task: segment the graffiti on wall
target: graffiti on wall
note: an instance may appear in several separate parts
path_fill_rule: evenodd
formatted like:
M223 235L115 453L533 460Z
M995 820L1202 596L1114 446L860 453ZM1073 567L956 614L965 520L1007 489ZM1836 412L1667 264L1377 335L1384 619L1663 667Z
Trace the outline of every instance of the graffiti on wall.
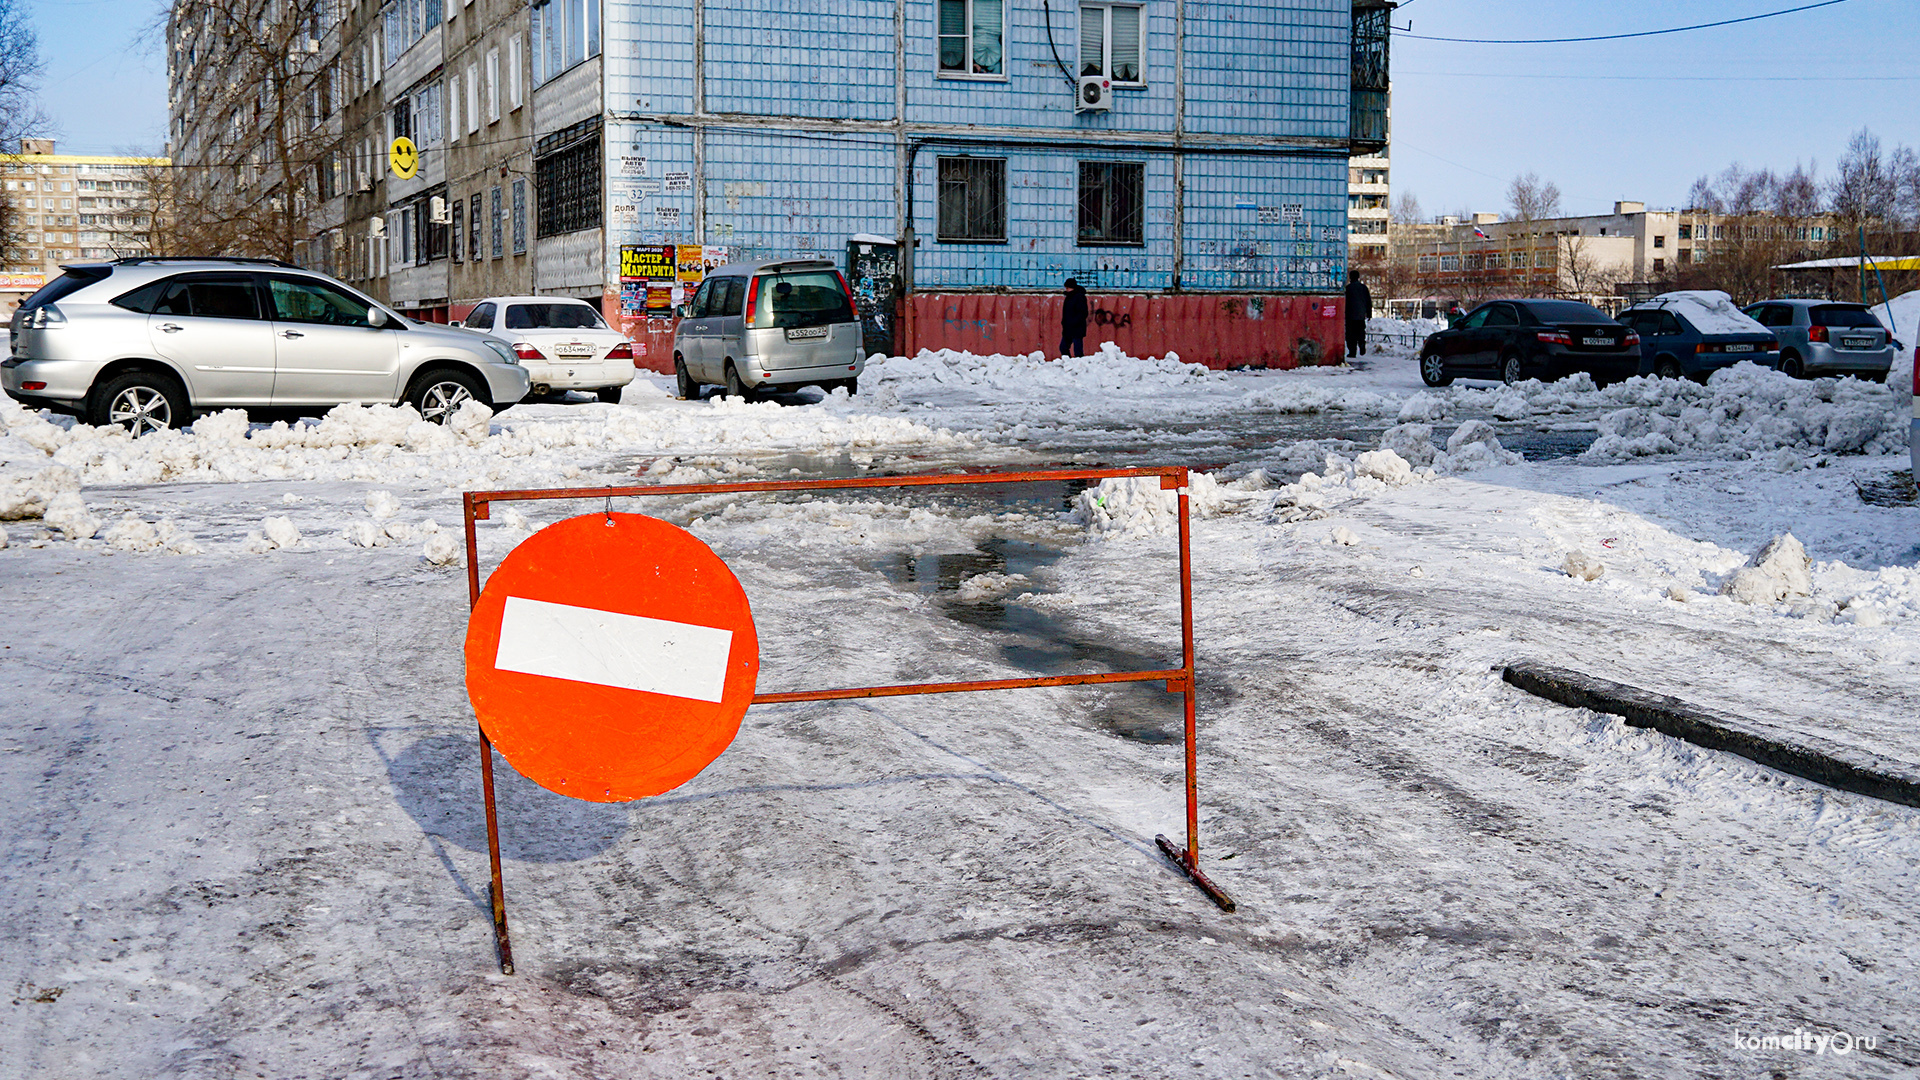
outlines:
M895 244L851 240L848 244L847 276L861 320L864 346L868 352L893 353L899 288L898 250Z

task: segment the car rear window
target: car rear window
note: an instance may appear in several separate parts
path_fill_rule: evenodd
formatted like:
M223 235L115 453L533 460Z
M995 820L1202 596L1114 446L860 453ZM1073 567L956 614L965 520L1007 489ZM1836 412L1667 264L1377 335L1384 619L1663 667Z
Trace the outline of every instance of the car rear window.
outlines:
M104 279L111 273L111 268L104 266L69 267L58 279L48 283L28 297L19 307L20 312L30 311L55 302L87 286Z
M1867 308L1850 305L1824 305L1812 307L1809 312L1810 322L1814 325L1837 328L1867 328L1882 329L1881 325Z
M1571 301L1527 301L1525 305L1543 323L1609 323L1614 321L1600 310L1587 304Z
M769 273L758 276L758 290L754 325L781 328L820 326L854 321L855 315L838 275L830 270L808 270L783 273Z
M575 303L538 303L534 304L511 304L506 309L504 329L606 329L606 324L598 312L588 305Z

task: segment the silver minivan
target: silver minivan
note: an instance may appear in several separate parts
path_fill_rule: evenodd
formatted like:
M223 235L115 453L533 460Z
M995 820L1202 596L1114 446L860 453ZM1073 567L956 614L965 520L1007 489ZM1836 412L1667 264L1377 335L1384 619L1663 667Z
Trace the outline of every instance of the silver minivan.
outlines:
M823 260L787 260L727 264L709 273L692 299L682 306L674 338L674 357L678 394L683 399L697 398L703 385L722 385L729 396L742 397L755 390L791 389L811 384L828 391L843 387L850 393L857 393L857 379L864 366L861 327L850 288L832 262Z
M1854 375L1864 379L1884 380L1898 349L1890 334L1866 305L1815 299L1775 299L1748 306L1744 312L1774 334L1779 342L1777 369L1796 378L1817 375Z

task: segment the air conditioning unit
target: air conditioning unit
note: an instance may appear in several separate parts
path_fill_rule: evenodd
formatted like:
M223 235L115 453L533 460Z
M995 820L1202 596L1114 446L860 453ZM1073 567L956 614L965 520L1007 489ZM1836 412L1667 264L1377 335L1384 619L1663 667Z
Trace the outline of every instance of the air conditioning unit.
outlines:
M451 219L449 208L445 198L438 196L432 196L429 201L430 221L434 224L451 224Z
M358 175L356 190L362 193L370 192L372 189L372 181L368 172L362 169Z
M1075 112L1106 111L1111 110L1111 80L1104 76L1081 76L1078 81L1078 89Z
M369 219L369 237L376 240L386 238L386 225L384 217L375 215Z

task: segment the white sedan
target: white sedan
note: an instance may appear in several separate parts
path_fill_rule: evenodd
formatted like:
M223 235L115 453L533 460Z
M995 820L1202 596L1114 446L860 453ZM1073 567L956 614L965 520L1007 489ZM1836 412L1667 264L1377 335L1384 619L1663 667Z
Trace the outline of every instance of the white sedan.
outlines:
M631 341L609 326L596 308L584 301L561 297L491 297L478 303L463 322L455 323L506 342L530 374L533 396L572 390L593 391L602 402L618 402L623 388L634 378L635 368Z

